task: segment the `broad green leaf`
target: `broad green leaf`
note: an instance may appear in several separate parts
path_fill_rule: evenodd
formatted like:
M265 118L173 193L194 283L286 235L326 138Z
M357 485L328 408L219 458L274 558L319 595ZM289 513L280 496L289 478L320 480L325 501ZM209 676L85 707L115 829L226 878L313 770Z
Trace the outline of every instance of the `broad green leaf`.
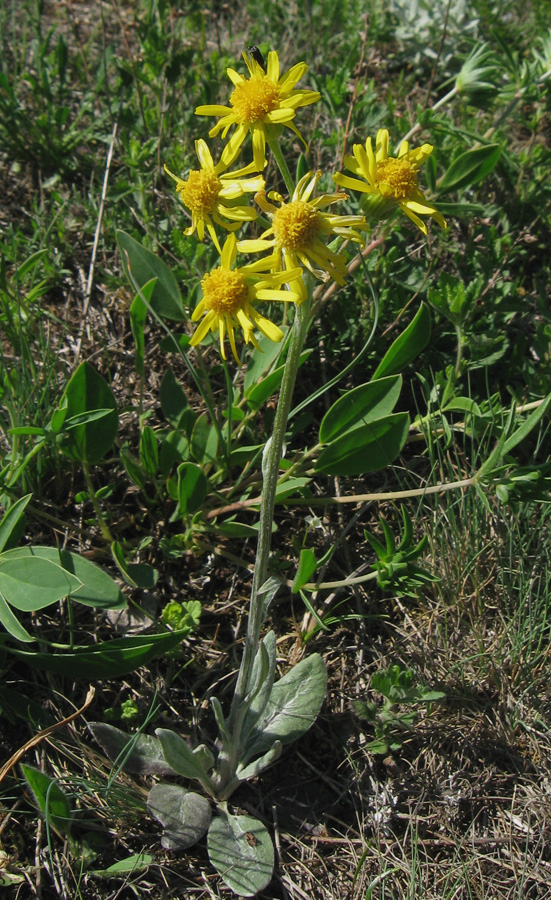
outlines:
M208 482L200 467L194 463L188 462L179 464L177 472L178 508L179 515L182 517L195 512L202 506L208 491Z
M211 423L207 414L202 414L196 421L192 432L190 445L192 454L197 461L202 464L208 464L216 462L218 446L218 433Z
M336 475L359 475L380 470L389 465L399 454L407 438L410 421L407 413L397 413L366 425L356 427L331 443L322 451L315 465L316 471Z
M260 382L265 374L281 353L283 342L276 343L264 336L259 339L259 349L255 349L248 362L244 378L244 388L245 392ZM288 326L283 326L282 331L286 334L288 330Z
M362 385L348 392L337 400L328 411L322 420L319 431L319 437L320 443L327 443L343 434L358 423L367 423L391 414L399 397L402 385L402 378L399 374L389 377L378 379Z
M141 733L129 734L107 723L91 722L88 727L108 758L122 765L124 770L136 774L168 776L176 774L174 769L165 761L160 741L155 737Z
M276 740L285 745L291 743L303 735L311 726L317 717L326 694L327 676L325 666L320 654L314 654L301 661L273 685L269 700L264 711L249 736L242 760L243 765L257 755L261 755L272 749Z
M312 576L316 570L318 564L315 555L311 549L303 548L300 553L299 561L297 570L292 587L292 593L298 593L305 583L310 582Z
M139 452L141 465L148 476L153 479L157 476L159 460L157 439L154 431L152 427L145 425L141 433Z
M22 527L24 520L24 513L26 508L32 497L32 494L27 494L15 502L4 515L0 523L0 554L16 534L18 537L22 531Z
M24 558L6 558L7 554L0 556L0 591L9 605L24 611L36 611L57 602L75 592L82 586L80 581L60 566L59 561L55 562L31 556Z
M276 488L276 500L280 501L303 489L310 484L312 478L304 477L287 478L280 482Z
M140 290L153 279L157 279L151 298L151 308L162 317L181 321L187 319L177 282L173 274L166 264L154 253L144 247L123 231L119 229L116 236L124 271L136 291Z
M91 464L99 462L111 448L115 440L118 427L118 417L116 404L112 391L103 377L87 362L83 362L77 369L66 386L61 403L62 408L66 407L65 426L69 418L101 410L109 409L111 412L103 417L100 425L92 421L72 428L66 433L62 433L59 438L61 451L74 460Z
M181 632L168 632L154 635L118 638L94 645L90 648L83 647L70 651L52 653L24 651L12 647L8 644L3 644L3 650L22 660L32 667L68 676L73 680L84 679L100 680L119 677L128 674L143 665L147 665L153 658L163 655L180 644L184 636Z
M380 379L384 376L389 376L401 372L427 345L430 339L431 322L430 311L426 304L422 304L414 318L405 330L393 343L386 353L374 374L372 380Z
M472 150L466 151L453 162L438 185L438 189L440 194L475 185L489 174L496 166L503 148L498 144L489 144Z
M167 478L175 465L188 460L190 449L189 440L179 431L171 431L166 437L161 446L160 457L160 470L163 477ZM174 498L177 492L175 490Z
M64 792L55 780L43 772L27 765L21 763L21 771L32 793L36 803L40 810L51 824L63 833L67 833L70 829L72 814L69 802Z
M32 643L36 639L30 635L15 616L3 595L0 592L0 622L8 633L14 638L19 641L27 643Z
M38 558L59 566L76 578L81 584L69 593L74 600L85 605L108 609L121 609L126 607L126 601L115 581L106 573L92 562L77 554L68 551L50 547L19 547L5 552L0 557L0 566L6 561L17 559L21 560Z
M154 861L151 855L144 853L138 853L117 862L105 869L93 869L92 871L95 876L110 878L114 878L118 876L124 876L147 869Z
M189 402L183 389L176 378L170 365L163 376L160 388L160 401L163 414L172 427L184 432L190 438L197 416L189 406Z
M140 588L143 590L150 590L154 588L158 579L158 571L152 566L146 563L128 563L123 548L119 542L113 541L110 548L114 560L126 582L132 586Z
M209 860L227 886L239 897L252 897L267 886L272 878L274 863L274 850L272 840L265 826L256 819L248 816L236 816L220 809L221 814L213 819L209 829L207 841Z
M175 784L155 784L150 791L147 800L147 807L150 814L162 824L163 830L161 841L163 847L169 850L183 850L192 846L200 840L206 832L210 824L212 815L210 803L205 797Z
M260 408L270 396L271 396L279 389L283 375L284 369L283 365L276 369L257 383L252 383L244 393L244 396L251 409L256 410ZM301 353L299 364L300 367L308 358L312 351L306 350Z
M138 375L142 380L145 376L145 326L148 310L146 301L151 303L151 298L157 282L156 278L143 285L141 290L142 296L137 294L129 310L130 325L134 341L135 351L135 365Z

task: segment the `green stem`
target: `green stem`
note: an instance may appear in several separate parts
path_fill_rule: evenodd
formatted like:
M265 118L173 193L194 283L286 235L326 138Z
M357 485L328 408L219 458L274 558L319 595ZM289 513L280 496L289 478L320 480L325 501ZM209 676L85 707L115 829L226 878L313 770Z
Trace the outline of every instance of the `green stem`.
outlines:
M104 539L110 543L112 543L114 539L104 518L96 495L91 476L89 467L87 463L83 461L82 465L87 487L89 496L93 506Z
M265 604L259 591L267 579L276 491L285 433L301 354L308 327L310 304L309 298L297 307L281 385L280 394L272 434L264 450L262 463L263 481L257 551L253 580L246 638L243 655L235 690L229 720L230 728L234 725L241 706L251 686L251 677L254 660L259 644L261 628L265 617Z
M278 141L269 139L268 143L285 183L289 198L291 198L295 189L295 184L284 156L283 155Z

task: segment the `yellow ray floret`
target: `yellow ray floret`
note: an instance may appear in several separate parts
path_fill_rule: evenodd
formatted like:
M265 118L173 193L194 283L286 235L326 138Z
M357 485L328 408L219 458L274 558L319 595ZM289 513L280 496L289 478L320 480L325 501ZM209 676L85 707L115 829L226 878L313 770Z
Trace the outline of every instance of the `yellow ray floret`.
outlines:
M234 358L240 364L235 337L235 328L241 328L245 342L259 347L254 334L255 328L274 342L279 342L283 336L281 329L257 311L256 304L261 301L299 302L300 298L296 292L284 288L285 284L298 277L300 270L278 273L272 271L274 260L272 255L239 268L233 268L237 252L236 237L231 233L226 240L221 253L221 265L204 276L201 283L203 295L191 317L194 322L201 320L190 341L191 346L198 346L210 332L218 333L222 357L226 359L224 338L228 337Z
M232 126L236 126L222 154L221 160L228 166L235 160L248 133L252 133L254 171L261 171L264 167L266 141L279 137L284 126L288 127L305 143L300 133L293 122L297 108L312 104L320 98L320 93L306 89L294 89L309 67L304 63L298 63L280 78L280 65L277 52L269 51L266 72L255 58L244 52L243 56L249 72L249 79L245 78L232 68L227 68L227 73L234 87L229 99L230 106L216 105L205 105L197 107L195 114L221 116L219 121L208 133L212 137L222 132L223 140Z
M241 222L254 220L257 214L252 207L235 203L246 194L256 192L264 188L264 181L261 176L245 177L257 171L253 164L230 173L225 170L229 167L221 161L215 165L211 154L204 140L200 139L194 143L201 168L197 170L190 170L187 179L182 179L175 175L164 165L165 170L176 183L176 191L191 214L192 223L183 233L188 236L196 232L200 240L204 239L205 225L219 253L221 249L214 225L218 225L229 231L237 230Z
M364 229L366 225L364 217L357 215L337 215L322 210L348 197L345 193L322 194L312 199L317 182L322 174L309 172L300 179L289 202L283 202L281 195L275 192L257 194L255 198L262 210L271 219L272 225L258 239L239 242L238 249L248 252L260 252L272 248L276 261L276 271L285 271L299 266L307 269L318 278L325 280L329 277L343 285L346 276L347 264L344 253L331 250L325 243L328 237L337 236L363 244L364 239L357 229ZM301 277L298 283L293 283L292 288L304 299L307 294ZM274 205L270 200L279 202L279 206Z
M358 144L353 145L353 156L347 156L344 161L346 168L358 177L352 177L339 173L333 177L339 186L358 191L386 200L390 206L394 205L399 207L423 233L427 235L427 226L420 216L430 216L443 228L447 227L445 220L435 207L427 200L418 185L417 176L421 167L433 151L433 146L427 143L411 151L407 141L401 141L397 157L389 156L389 131L381 128L377 133L374 152L371 137L367 139L365 146Z

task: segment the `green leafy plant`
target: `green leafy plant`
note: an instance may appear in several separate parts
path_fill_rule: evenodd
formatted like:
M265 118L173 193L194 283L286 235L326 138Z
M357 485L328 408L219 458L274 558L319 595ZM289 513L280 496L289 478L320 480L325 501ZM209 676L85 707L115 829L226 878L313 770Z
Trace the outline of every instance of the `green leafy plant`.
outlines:
M430 704L444 699L446 695L442 692L430 689L423 685L415 682L414 672L397 664L389 667L386 671L372 674L370 681L370 690L382 695L383 701L381 706L377 701L353 700L353 708L356 715L372 724L375 732L375 738L367 743L367 747L372 753L384 755L400 750L406 736L413 731L419 714L417 709L410 709L421 704Z

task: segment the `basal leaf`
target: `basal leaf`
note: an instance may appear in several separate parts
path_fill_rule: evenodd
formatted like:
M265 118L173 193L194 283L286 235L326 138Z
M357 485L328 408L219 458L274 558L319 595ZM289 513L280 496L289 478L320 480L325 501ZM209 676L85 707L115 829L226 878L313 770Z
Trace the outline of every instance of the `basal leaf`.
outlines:
M388 466L399 454L407 438L410 421L407 413L396 413L366 425L359 426L346 433L328 445L321 453L315 465L316 471L336 475L359 475L380 470Z
M163 825L163 832L161 840L162 846L169 850L186 849L192 846L200 840L208 829L212 816L210 803L206 798L179 785L173 784L155 784L150 791L147 800L147 806L149 813Z
M154 253L146 248L120 229L116 236L124 270L130 282L137 291L153 279L157 279L151 298L151 308L162 317L181 321L187 318L176 279L167 265Z
M118 428L118 413L113 393L104 378L87 362L83 362L77 369L66 386L60 405L66 410L65 425L71 418L100 410L110 410L109 414L102 416L101 425L93 421L71 427L67 432L62 432L58 438L60 448L64 454L77 461L92 464L99 462L111 448L115 440Z
M427 345L430 339L431 320L429 307L425 304L421 304L420 308L412 321L397 339L393 343L386 353L373 376L373 380L401 372L412 360L416 358Z
M265 826L257 820L248 816L236 816L221 810L221 815L214 818L209 829L207 843L210 861L226 885L239 897L253 897L271 882L274 864L274 850L272 840Z

